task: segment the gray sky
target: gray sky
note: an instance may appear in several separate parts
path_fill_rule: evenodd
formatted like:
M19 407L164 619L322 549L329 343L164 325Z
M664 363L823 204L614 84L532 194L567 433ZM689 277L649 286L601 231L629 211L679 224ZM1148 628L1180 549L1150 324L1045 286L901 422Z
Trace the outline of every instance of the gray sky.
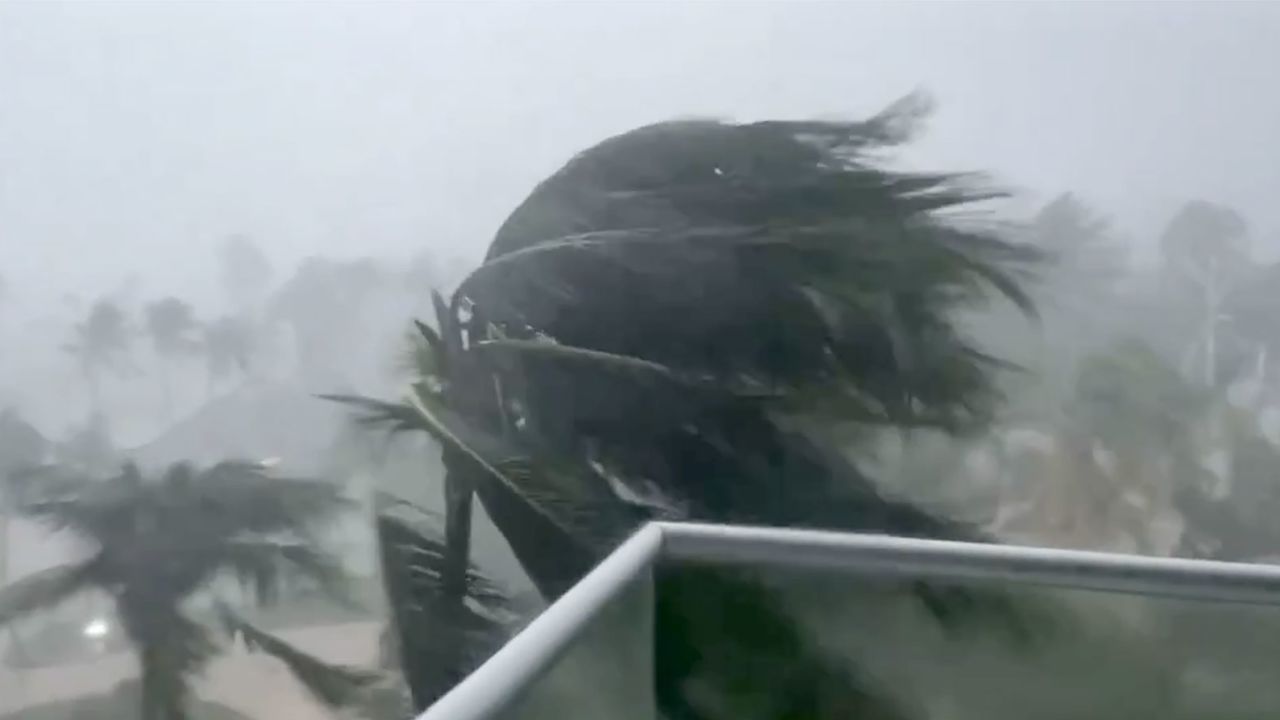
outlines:
M1232 203L1247 213L1264 239L1280 230L1279 96L1273 76L1280 63L1280 4L945 3L925 4L659 2L465 5L460 3L92 2L61 4L0 0L0 272L27 298L70 290L92 296L136 273L147 293L176 291L200 300L215 297L212 247L229 233L248 232L283 266L311 253L407 255L423 250L476 257L506 212L542 177L578 148L638 124L683 115L734 117L864 115L918 86L934 93L940 108L911 161L941 169L986 169L1033 201L1072 188L1114 215L1133 237L1149 237L1177 201L1196 196Z

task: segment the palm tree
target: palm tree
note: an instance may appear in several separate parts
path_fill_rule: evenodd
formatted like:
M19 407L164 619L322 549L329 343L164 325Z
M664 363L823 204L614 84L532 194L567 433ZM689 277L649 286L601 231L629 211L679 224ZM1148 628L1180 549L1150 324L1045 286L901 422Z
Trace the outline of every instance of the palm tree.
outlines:
M298 372L308 384L330 387L347 382L357 345L363 343L368 336L368 304L395 279L371 259L341 260L313 257L304 261L293 276L281 285L273 295L266 311L267 320L282 323L292 331Z
M1250 262L1247 222L1232 209L1204 201L1193 201L1185 204L1169 222L1160 239L1161 251L1166 267L1166 275L1174 301L1184 299L1190 302L1187 315L1195 320L1189 334L1193 339L1186 351L1183 366L1188 369L1198 366L1205 387L1214 385L1220 380L1217 366L1219 351L1218 344L1224 299L1231 288L1247 271Z
M102 412L101 391L101 372L105 369L120 371L124 369L131 336L128 322L123 311L114 303L106 299L95 302L86 319L75 327L73 338L64 348L78 363L89 387L94 412Z
M144 477L136 466L126 465L120 473L106 480L94 480L53 467L26 474L12 485L15 511L53 529L72 533L92 550L85 558L29 575L0 589L0 625L7 625L39 611L49 610L83 593L102 593L113 601L118 622L140 661L141 720L179 720L186 717L191 683L219 648L208 620L222 619L222 628L283 660L319 699L333 705L352 703L372 676L351 669L328 666L248 624L230 604L218 602L219 618L199 618L186 608L188 599L209 591L213 580L226 576L240 581L259 602L272 602L288 577L303 577L334 593L342 593L342 571L316 545L315 530L343 509L343 501L332 486L314 481L272 477L258 464L226 461L203 471L178 463L156 478Z
M419 324L419 376L404 404L339 397L361 408L364 422L431 433L444 455L447 569L435 607L440 624L465 611L472 497L478 498L544 596L554 599L646 518L679 518L955 537L977 533L885 496L848 456L854 438L883 427L961 430L986 424L998 399L989 379L1004 364L973 346L954 325L953 311L999 293L1030 309L1019 278L1036 255L956 210L996 196L965 176L887 171L872 162L873 153L905 139L925 107L912 98L865 122L667 122L624 133L578 155L535 189L500 228L486 259L447 300L437 294L435 327ZM660 706L669 718L719 717L689 693L694 674L723 699L744 686L766 688L780 715L826 716L840 706L900 718L901 710L811 649L772 592L748 577L708 572L664 575L657 608ZM409 680L421 707L468 669L465 638L438 635L440 668ZM920 586L915 597L942 617L955 596ZM716 611L712 598L730 599L742 612L722 623L689 613ZM729 647L742 662L715 666L699 651ZM819 711L814 698L836 699Z
M198 326L191 306L178 298L167 297L148 304L145 309L146 328L157 354L165 363L172 363L175 358L191 352L196 346L195 341L189 334ZM173 412L172 379L167 372L162 382L166 411L171 417Z

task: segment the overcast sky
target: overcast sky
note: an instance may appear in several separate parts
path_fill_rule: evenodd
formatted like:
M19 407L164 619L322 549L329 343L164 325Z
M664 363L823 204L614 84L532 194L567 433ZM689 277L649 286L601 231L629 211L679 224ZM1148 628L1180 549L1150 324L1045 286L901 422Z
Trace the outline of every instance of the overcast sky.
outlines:
M581 2L496 4L359 2L0 2L0 274L27 297L70 290L91 296L135 274L148 292L180 292L200 300L215 296L212 247L229 233L249 233L283 266L311 254L407 256L422 250L476 257L511 206L575 150L636 125L675 116L708 115L739 119L868 114L916 87L932 91L939 109L911 161L931 168L988 170L1031 203L1070 188L1109 211L1133 237L1150 236L1177 201L1196 196L1231 203L1247 213L1264 241L1280 232L1280 90L1280 4L1032 3L947 4Z

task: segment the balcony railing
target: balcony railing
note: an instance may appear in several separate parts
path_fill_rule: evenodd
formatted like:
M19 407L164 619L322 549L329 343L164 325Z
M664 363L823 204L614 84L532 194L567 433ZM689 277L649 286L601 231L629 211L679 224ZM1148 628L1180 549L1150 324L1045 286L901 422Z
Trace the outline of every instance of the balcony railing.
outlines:
M925 718L1063 717L1259 718L1280 716L1280 567L813 531L656 522L638 532L478 669L423 714L418 720L467 720L586 717L614 720L653 720L659 716L654 695L655 659L654 606L668 571L734 570L778 588L821 650L871 681L874 691L915 711L904 715ZM954 633L920 599L921 589L995 592L1032 612L1029 631L1016 639L978 618Z

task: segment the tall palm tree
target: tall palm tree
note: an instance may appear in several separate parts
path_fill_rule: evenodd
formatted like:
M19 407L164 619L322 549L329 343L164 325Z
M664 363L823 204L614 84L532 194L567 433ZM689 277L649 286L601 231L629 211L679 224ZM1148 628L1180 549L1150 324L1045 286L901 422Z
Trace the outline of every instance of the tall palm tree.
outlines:
M91 549L87 557L26 576L0 589L0 625L6 625L89 592L105 594L114 603L117 620L140 661L141 720L179 720L186 717L191 683L219 648L207 617L203 623L185 605L195 595L210 591L210 584L221 576L241 581L259 602L273 602L286 578L303 577L334 593L342 593L342 570L317 547L315 531L344 507L334 487L314 481L269 476L260 465L226 461L203 471L178 463L158 477L144 477L136 466L127 465L116 476L99 481L51 467L23 475L12 486L15 511L58 531L70 532ZM330 704L350 704L373 677L355 670L327 665L248 624L230 604L219 604L223 628L283 660L318 698Z
M282 323L292 331L298 371L304 382L329 388L347 381L353 357L357 356L352 343L362 342L367 337L369 318L367 311L370 302L394 279L371 259L341 260L313 257L304 261L293 276L282 284L273 294L266 309L266 320Z
M1053 262L1043 275L1036 289L1037 306L1041 313L1048 349L1042 362L1049 388L1063 395L1070 393L1068 385L1076 373L1078 361L1094 347L1104 341L1116 319L1104 309L1115 308L1121 297L1122 282L1126 272L1123 250L1106 220L1072 194L1065 193L1046 205L1032 220L1028 234L1030 241L1052 258ZM1087 284L1092 292L1080 293L1079 288Z
M94 303L86 319L75 326L73 337L64 349L76 359L89 387L94 412L102 412L101 391L101 374L103 370L121 371L125 369L131 340L131 332L127 318L119 306L106 299Z
M148 304L145 309L146 328L156 352L163 362L170 364L177 358L194 350L197 342L191 335L198 325L191 306L178 298L167 297ZM172 379L166 367L165 376L162 380L162 389L164 396L166 412L171 416L173 412Z
M535 189L499 229L485 261L447 300L437 294L435 327L419 324L419 376L404 404L340 397L362 409L365 422L428 432L441 442L446 469L446 542L451 569L441 586L440 616L463 612L473 496L478 498L542 593L554 599L646 518L679 518L927 535L976 536L968 529L889 498L856 467L847 453L858 434L879 427L961 430L985 424L998 400L989 378L1003 364L972 345L954 325L953 311L1000 293L1029 310L1020 279L1036 255L956 210L996 196L965 176L888 171L871 160L875 152L906 139L925 107L912 98L865 122L667 122L624 133L578 155ZM658 604L659 702L669 718L719 717L689 690L696 674L723 698L746 686L767 687L779 716L827 717L836 708L860 707L872 716L901 717L901 712L810 648L771 592L750 578L721 573L686 575L665 576ZM466 671L461 639L439 636L446 671L410 679L420 706L447 689L447 680ZM680 603L681 597L728 598L742 612L725 622L708 622L716 602ZM946 594L920 587L916 598L942 615ZM717 664L700 651L728 647L743 663Z
M1171 219L1161 235L1160 242L1172 302L1182 301L1187 315L1194 324L1187 335L1193 340L1186 349L1183 364L1185 369L1197 368L1205 386L1215 385L1221 379L1218 371L1219 339L1223 317L1223 302L1231 288L1245 275L1250 265L1249 229L1245 220L1231 208L1203 201L1192 201L1185 204Z

